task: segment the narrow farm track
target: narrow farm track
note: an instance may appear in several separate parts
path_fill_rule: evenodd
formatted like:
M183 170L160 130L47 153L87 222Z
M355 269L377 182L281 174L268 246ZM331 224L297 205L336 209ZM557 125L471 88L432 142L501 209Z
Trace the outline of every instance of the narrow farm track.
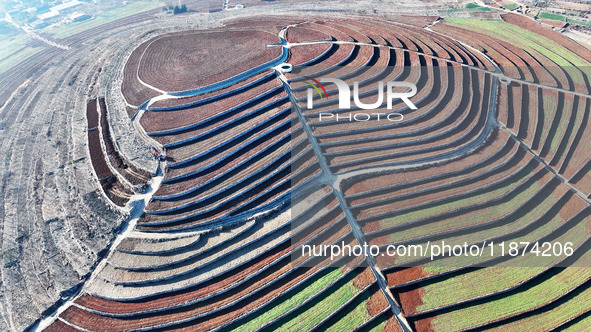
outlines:
M316 156L322 169L322 177L319 181L331 187L337 198L342 209L359 245L363 245L367 243L364 235L359 225L355 220L340 189L336 177L330 170L327 162L309 126L304 117L296 99L293 95L286 77L278 69L278 75L284 86L292 102L292 108L296 110L299 120L302 124L306 133L308 140L312 146ZM383 275L378 268L374 257L367 252L364 252L365 259L375 277L382 292L386 298L403 331L412 331L403 315L401 309L394 299L393 296L387 287L386 281Z

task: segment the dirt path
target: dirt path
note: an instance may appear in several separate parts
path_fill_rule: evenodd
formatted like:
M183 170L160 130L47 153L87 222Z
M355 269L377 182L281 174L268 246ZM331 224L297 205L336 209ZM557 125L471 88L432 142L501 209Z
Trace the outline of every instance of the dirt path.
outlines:
M357 241L361 245L368 244L360 227L349 208L340 187L340 182L337 177L329 168L325 157L309 125L305 119L296 99L284 74L280 69L276 69L278 77L282 82L285 89L291 101L293 109L296 110L297 116L306 134L320 165L322 170L321 182L333 188L335 196L336 196ZM381 290L388 301L395 316L403 331L413 331L405 318L400 307L396 302L393 295L389 289L385 277L377 267L377 263L374 256L370 255L368 252L364 252L366 261L377 280Z

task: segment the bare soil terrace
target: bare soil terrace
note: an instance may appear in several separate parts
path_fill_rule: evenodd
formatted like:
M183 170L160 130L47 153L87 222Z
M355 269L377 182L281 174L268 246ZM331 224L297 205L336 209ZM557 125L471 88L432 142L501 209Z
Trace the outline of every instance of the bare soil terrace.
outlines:
M248 29L234 31L186 32L168 34L149 41L145 51L141 56L138 73L139 79L152 86L165 91L180 91L192 89L211 84L233 76L279 57L282 51L281 47L267 47L268 44L279 42L277 36L264 31Z

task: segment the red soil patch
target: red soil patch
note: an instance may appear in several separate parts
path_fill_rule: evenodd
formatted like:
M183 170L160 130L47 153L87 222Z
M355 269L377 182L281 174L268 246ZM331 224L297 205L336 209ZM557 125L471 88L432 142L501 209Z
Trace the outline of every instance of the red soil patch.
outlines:
M591 132L589 125L590 120L588 118L587 121L583 121L580 125L584 127L575 129L577 134L582 130L580 137L580 139L573 141L573 145L569 147L572 151L572 156L566 165L564 165L560 168L564 168L563 176L569 179L575 175L588 163L591 158L591 150L586 143L591 141ZM579 100L579 110L576 112L583 112L582 103L584 103L585 111L587 118L589 115L591 102L588 100ZM579 138L576 135L575 138Z
M93 99L89 101L88 100L87 107L87 112L86 110L88 125L88 129L92 129L97 127L98 125L97 99Z
M507 125L509 117L509 107L508 94L507 89L508 89L507 85L501 83L500 88L500 89L498 93L497 110L498 108L498 117L497 117L499 122L504 124Z
M409 207L418 206L425 202L434 202L441 199L459 196L469 191L475 190L492 186L496 184L504 182L521 169L531 160L531 157L522 153L517 155L517 158L506 164L501 168L485 177L477 180L473 180L461 186L454 186L432 192L427 192L418 197L406 198L398 199L394 201L384 202L381 204L360 210L358 213L354 213L356 218L361 219L382 214L391 211L395 211ZM397 197L391 193L390 197ZM476 172L475 176L482 175Z
M299 27L302 28L306 27L312 30L320 31L325 34L330 36L339 41L352 41L351 37L346 34L338 29L328 26L328 23L324 21L314 21L316 22L305 23L300 25Z
M182 192L201 184L217 176L256 155L260 152L265 151L265 159L271 161L280 155L278 151L272 154L267 155L266 149L268 149L274 144L285 137L290 135L289 128L284 128L276 131L273 135L268 135L261 143L245 152L241 156L232 157L226 162L220 165L217 169L213 169L205 173L198 177L192 176L184 179L183 181L160 187L157 193L158 196L166 196L175 193ZM186 166L176 169L168 169L166 175L167 179L197 171L224 157L229 156L230 154L239 150L244 142L230 146L225 150L197 161ZM280 145L288 146L288 141ZM275 128L281 127L276 124Z
M391 316L387 321L383 329L382 328L382 332L401 332L403 331L399 323L396 318L397 317Z
M155 196L167 196L176 193L180 193L200 185L212 179L225 173L241 162L255 155L259 150L255 151L249 151L245 157L238 160L234 160L231 162L226 163L213 171L198 177L190 178L181 182L166 184L160 187ZM255 166L263 164L266 162L270 162L276 158L278 158L280 154L286 152L289 147L289 141L280 147L269 153L269 155L264 157L260 163L257 162ZM259 169L252 169L251 172L245 173L241 176L247 176L253 172L255 172ZM264 148L268 148L270 146L266 144Z
M177 106L187 104L216 96L239 88L243 86L253 82L273 72L271 69L262 72L258 74L252 76L246 79L223 88L210 92L202 94L196 96L174 99L166 99L157 101L151 104L150 109L157 108Z
M374 275L370 268L368 267L367 267L362 270L352 281L354 286L359 289L364 289L371 284L376 280Z
M251 285L252 289L245 288L241 286L229 292L242 294L234 297L223 294L203 301L199 303L182 309L168 311L153 315L141 316L130 318L111 318L98 315L85 311L77 307L70 307L62 314L63 318L76 324L88 328L93 325L93 330L102 331L125 330L170 323L185 319L191 319L198 315L205 314L206 316L192 323L192 331L200 331L218 327L235 319L275 299L280 294L289 290L318 270L314 268L292 269L276 287L269 287L265 289L260 289L265 282L255 278ZM226 304L231 304L228 308L216 313L210 312ZM232 304L231 303L244 295L251 295ZM97 326L104 327L97 330ZM266 282L274 279L270 278Z
M344 20L339 20L337 21L330 21L324 22L324 26L325 25L346 34L349 37L359 42L366 43L370 43L371 41L366 34L361 33L357 30L353 28L356 28Z
M148 133L174 129L189 126L203 121L222 112L246 102L265 93L279 85L279 81L272 80L262 85L253 87L241 93L225 98L207 104L181 110L167 111L160 111L146 112L140 122L141 124ZM273 94L260 98L251 108L255 109L277 100L285 96L284 91L280 91ZM164 140L160 136L155 138L164 144L172 142L172 139ZM176 133L174 141L185 138ZM238 109L236 112L243 111Z
M78 332L80 331L66 324L59 320L55 320L51 325L47 327L44 331L51 332Z
M431 275L425 272L423 266L416 266L418 267L398 268L390 272L386 273L386 279L389 287L397 286L418 279Z
M166 91L179 91L197 88L227 79L259 65L263 64L281 56L282 47L267 47L268 44L279 42L278 36L264 31L249 29L245 29L238 31L196 31L167 34L148 41L148 45L139 64L139 78L150 85Z
M222 205L214 207L210 205L206 207L199 206L196 210L191 210L173 215L157 215L145 214L141 221L142 225L138 223L138 229L145 230L149 229L168 230L177 230L181 227L188 227L206 223L229 213L233 215L258 208L274 201L284 194L289 191L289 185L288 176L286 175L270 185L259 185L250 189L242 195L232 198L231 205L226 196L217 201ZM197 212L202 213L207 208L212 208L212 210L200 215L195 215ZM160 225L150 225L150 223L165 223ZM180 221L172 221L180 218L186 218ZM278 184L279 181L284 183ZM194 209L194 207L189 208Z
M294 43L314 41L327 40L331 40L331 36L321 31L310 29L299 25L294 27L288 27L286 35L286 40L290 43Z
M431 322L436 316L432 317L428 317L414 322L415 331L428 332L434 331L433 327L431 323Z
M91 160L92 164L98 179L101 179L112 175L112 174L106 162L104 153L103 153L100 142L100 136L99 131L96 129L88 132L88 137Z
M398 293L398 297L400 301L400 304L405 315L409 315L417 312L416 308L423 304L422 299L426 292L421 288L413 288L408 290L404 290Z
M466 167L487 159L501 149L507 142L508 136L505 132L497 131L498 137L493 136L489 143L482 147L478 152L440 166L431 167L422 169L405 172L394 173L376 176L372 176L354 183L345 189L345 194L350 195L378 188L382 188L393 185L397 185L412 181L431 177L431 176L460 170ZM360 199L354 203L359 205L373 200Z
M108 154L112 158L115 163L115 167L119 168L124 169L128 167L123 161L118 152L114 147L108 123L107 107L105 101L104 97L99 97L99 103L101 111L101 125L103 136L104 143Z
M366 305L369 315L373 317L385 310L389 305L389 304L382 292L378 287L377 289L371 296Z
M320 44L316 44L291 47L289 52L290 54L289 59L289 63L293 65L300 65L304 64L321 56L331 47L331 43L322 43ZM321 62L320 65L324 65Z
M591 175L588 173L579 178L577 181L573 181L572 183L576 188L580 190L587 195L591 195Z
M117 179L107 164L107 157L104 152L101 145L101 138L100 133L96 125L91 129L91 122L98 121L98 113L96 107L96 99L92 99L87 105L87 118L89 127L88 136L89 151L92 166L105 193L113 203L119 206L124 206L127 202L132 192L121 183ZM106 111L101 119L101 124L104 131L107 126L108 133L108 125L106 119ZM103 110L107 109L103 104ZM104 142L108 147L107 141ZM104 105L104 100L101 101Z
M577 196L571 193L571 196L567 202L564 205L559 212L559 214L563 222L567 221L571 218L577 213L587 207L587 203ZM560 188L567 191L568 187L565 185L561 184Z
M541 107L538 102L538 88L534 86L528 85L523 87L527 90L527 94L529 97L527 100L528 110L522 110L522 112L526 112L528 119L528 127L522 126L518 133L518 138L523 138L523 142L532 148L532 150L537 150L537 147L540 142L533 140L536 136L536 132L537 126L539 120L538 113L538 107Z
M423 304L422 299L425 293L422 288L411 288L409 289L403 289L395 294L405 315L408 315L416 312L416 308ZM398 285L410 281L423 278L430 275L422 270L425 267L418 267L414 267L402 269L387 275L388 284L389 286ZM432 318L430 317L415 323L415 329L418 331L433 331L430 322Z

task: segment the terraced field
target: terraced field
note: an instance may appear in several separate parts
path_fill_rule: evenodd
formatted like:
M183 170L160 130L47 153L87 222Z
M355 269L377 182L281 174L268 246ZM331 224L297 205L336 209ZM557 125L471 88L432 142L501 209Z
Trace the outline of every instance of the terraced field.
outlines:
M591 150L584 144L590 139L591 50L510 13L495 21L410 16L388 19L378 16L264 16L226 21L224 26L202 31L180 31L143 38L121 68L120 95L87 99L86 120L91 172L113 204L137 203L126 229L118 236L78 293L39 325L47 331L214 330L448 331L490 329L520 331L585 328L590 318ZM333 85L311 110L305 107L309 85L301 73L314 77L359 78L361 101L375 102L377 81L404 81L416 84L415 111L399 100L389 109L381 102L378 111L402 113L404 121L322 121L318 113L341 114ZM450 245L517 242L519 255L416 257L399 255L391 257L365 252L359 256L309 257L300 254L306 245L374 245L384 250L391 245L426 245L443 239ZM110 102L133 108L131 123L141 141L160 157L156 174L151 175L123 156L117 143ZM522 245L526 241L572 242L573 255L538 259ZM288 72L278 67L285 61L301 69ZM532 37L515 40L515 34ZM352 115L366 110L352 108ZM147 192L139 189L149 182Z

